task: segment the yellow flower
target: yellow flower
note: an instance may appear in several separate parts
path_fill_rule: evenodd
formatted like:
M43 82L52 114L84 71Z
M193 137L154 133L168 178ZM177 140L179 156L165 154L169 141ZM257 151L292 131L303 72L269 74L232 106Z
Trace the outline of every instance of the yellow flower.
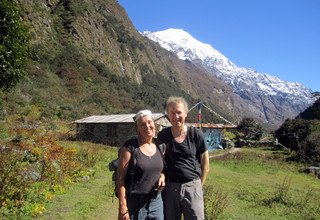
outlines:
M33 216L42 215L45 210L46 210L44 205L42 204L35 204L34 208L33 209L32 214Z

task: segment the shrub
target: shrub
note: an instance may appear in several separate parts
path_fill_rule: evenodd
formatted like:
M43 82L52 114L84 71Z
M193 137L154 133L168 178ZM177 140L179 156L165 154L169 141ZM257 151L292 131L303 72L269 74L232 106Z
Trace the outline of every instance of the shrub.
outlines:
M263 129L261 125L256 122L255 121L254 119L250 118L243 118L241 122L239 123L238 127L238 131L244 139L249 140L260 140L263 134Z
M290 120L292 119L287 119L275 133L275 137L277 138L280 143L291 150L298 152L301 148L303 142L306 138L311 132L311 124L309 121L302 119L296 119Z
M278 184L274 193L274 196L272 200L275 202L287 203L288 198L288 194L291 184L291 179L287 177L285 177L281 184Z
M314 132L313 132L307 137L300 150L297 154L297 160L317 166L320 166L320 131L316 131Z
M59 78L63 79L66 86L72 94L81 94L83 91L83 81L82 81L79 73L76 69L64 67L61 67L56 73L59 77Z
M92 144L89 145L89 146L85 148L81 148L78 152L77 154L77 158L79 158L80 163L84 165L84 166L91 167L98 161L101 160L101 156L100 152L101 148L99 146Z
M33 60L38 62L42 64L50 64L53 60L53 55L56 54L52 52L53 48L49 48L43 44L33 44L30 49L30 58Z
M0 140L3 140L7 138L8 137L8 133L7 129L5 125L5 123L0 122Z
M211 220L214 219L218 219L218 217L224 210L227 207L228 203L228 198L227 194L222 191L222 190L218 188L216 189L211 185L205 185L203 189L204 193L205 216L205 219Z
M20 207L23 201L23 197L27 190L30 182L25 177L24 179L23 173L26 169L25 165L21 162L23 157L22 152L13 151L11 148L5 148L7 149L0 152L0 162L1 160L0 167L0 209L10 209L10 207Z
M86 146L78 148L76 147L63 146L57 142L53 122L43 125L39 120L41 117L41 109L34 106L23 110L25 115L21 116L10 117L6 121L10 130L12 140L5 143L0 143L0 162L0 217L16 218L37 216L45 210L44 203L52 198L54 194L63 193L65 190L65 184L78 180L81 175L94 175L94 170L87 171L88 168L94 166L97 161L101 159L101 155L97 146Z

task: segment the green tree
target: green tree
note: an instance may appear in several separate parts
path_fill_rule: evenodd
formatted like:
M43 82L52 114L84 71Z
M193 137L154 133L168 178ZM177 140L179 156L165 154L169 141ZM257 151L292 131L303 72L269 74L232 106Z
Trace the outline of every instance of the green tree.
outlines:
M290 149L297 152L300 150L306 138L311 132L311 122L303 119L287 119L275 133L275 136L281 144Z
M239 123L238 128L238 133L239 131L242 135L243 133L243 138L249 140L258 140L262 137L263 133L263 129L262 126L253 119L251 118L243 118L241 122Z
M320 131L314 131L316 132L312 132L306 139L297 155L297 160L301 161L302 162L306 162L316 166L319 166L320 164Z
M26 27L20 19L20 15L16 1L10 0L1 0L0 3L0 89L7 89L13 86L26 74L24 69L26 64L29 48L29 44L30 38Z

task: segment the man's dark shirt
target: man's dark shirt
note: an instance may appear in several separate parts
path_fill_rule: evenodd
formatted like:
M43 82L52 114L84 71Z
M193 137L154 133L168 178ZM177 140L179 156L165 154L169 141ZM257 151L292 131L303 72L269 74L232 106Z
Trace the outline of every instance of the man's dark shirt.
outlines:
M207 150L207 146L205 145L204 136L200 130L193 127L187 127L187 134L185 140L181 143L176 142L172 134L170 126L159 132L157 139L158 139L159 143L164 143L167 145L166 148L165 158L166 166L165 171L166 179L172 182L187 182L201 177L201 170L200 155Z

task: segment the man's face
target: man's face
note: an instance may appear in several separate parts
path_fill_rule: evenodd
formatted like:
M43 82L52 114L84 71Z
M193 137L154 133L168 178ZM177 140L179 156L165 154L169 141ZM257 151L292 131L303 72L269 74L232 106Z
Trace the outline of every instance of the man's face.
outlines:
M183 103L179 102L180 103L172 103L168 106L167 110L169 121L171 122L172 126L177 127L181 127L184 123L187 116L187 112Z

